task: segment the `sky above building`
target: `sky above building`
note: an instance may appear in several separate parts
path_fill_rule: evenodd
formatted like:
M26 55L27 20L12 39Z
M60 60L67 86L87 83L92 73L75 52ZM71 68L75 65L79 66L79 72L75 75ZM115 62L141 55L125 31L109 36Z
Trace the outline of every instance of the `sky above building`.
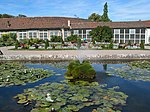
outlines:
M8 14L15 15L22 14L33 17L36 16L62 16L73 17L88 18L89 15L94 12L99 14L102 15L105 2L108 2L109 16L113 21L122 21L141 20L150 20L150 1L148 0L0 0L0 14L6 13Z

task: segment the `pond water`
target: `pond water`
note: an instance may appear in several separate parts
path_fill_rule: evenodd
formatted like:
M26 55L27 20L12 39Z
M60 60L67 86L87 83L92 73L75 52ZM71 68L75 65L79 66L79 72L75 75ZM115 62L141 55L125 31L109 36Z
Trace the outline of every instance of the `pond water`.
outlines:
M121 88L117 91L125 92L124 93L128 95L127 101L127 105L123 107L123 112L149 112L150 110L150 82L142 81L127 80L116 76L108 76L106 72L112 69L112 67L115 68L119 68L125 66L127 66L127 64L106 64L96 63L92 63L92 65L96 71L96 77L95 81L96 81L100 84L107 84L109 88L110 87L118 86ZM25 85L19 86L1 87L0 90L0 112L30 112L32 105L28 106L24 106L19 104L17 104L17 100L13 98L15 96L20 93L23 93L23 90L29 88L34 88L34 87L47 82L58 82L61 80L65 80L64 75L58 75L60 76L55 75L48 78L46 78L39 81L35 83L29 83ZM39 63L33 63L35 64L29 63L25 63L26 66L32 68L41 68L45 69L52 70L58 74L64 74L66 71L66 69L62 67L61 66L62 61L61 63L60 61L60 69L54 66L53 67L54 63L49 64ZM87 107L80 110L80 112L90 112L96 107L92 106L91 107Z

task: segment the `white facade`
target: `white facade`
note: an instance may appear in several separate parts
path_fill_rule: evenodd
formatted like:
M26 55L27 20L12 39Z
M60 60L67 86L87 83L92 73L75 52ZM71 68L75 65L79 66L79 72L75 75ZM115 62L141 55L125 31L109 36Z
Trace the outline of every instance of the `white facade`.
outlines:
M147 28L145 34L145 42L146 44L150 44L150 28Z

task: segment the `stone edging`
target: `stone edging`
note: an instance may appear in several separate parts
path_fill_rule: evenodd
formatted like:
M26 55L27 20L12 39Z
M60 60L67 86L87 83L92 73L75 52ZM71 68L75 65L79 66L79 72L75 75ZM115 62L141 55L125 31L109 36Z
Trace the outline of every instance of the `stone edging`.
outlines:
M117 54L115 55L102 55L86 56L78 56L62 55L27 55L29 56L25 55L26 56L22 55L0 55L0 61L9 60L18 60L22 61L21 60L33 61L50 60L76 60L80 58L80 59L89 60L121 60L119 59L124 60L140 59L150 59L150 55L142 54Z

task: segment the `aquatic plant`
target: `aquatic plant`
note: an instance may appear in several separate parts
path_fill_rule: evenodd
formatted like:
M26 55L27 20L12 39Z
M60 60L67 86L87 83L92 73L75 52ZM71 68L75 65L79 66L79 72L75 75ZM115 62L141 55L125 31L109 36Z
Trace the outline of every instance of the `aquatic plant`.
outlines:
M134 67L144 69L150 70L150 62L148 61L133 61L135 62L130 62L128 65L133 68Z
M31 68L33 69L27 67L20 63L13 62L9 63L11 62L7 62L5 63L1 63L0 66L0 87L5 86L19 85L23 85L27 83L32 83L40 80L44 78L52 76L54 73L55 72L41 69L35 69Z
M107 72L108 74L109 75L114 76L118 76L122 78L124 78L130 80L137 80L146 81L150 81L150 62L146 61L137 61L129 63L127 66L124 66L120 68L112 68L112 70Z
M121 111L121 108L120 107L124 106L126 104L126 100L128 96L121 92L116 92L115 89L119 88L117 87L104 89L104 87L106 88L106 85L100 85L96 82L92 82L92 83L85 82L86 84L87 85L82 85L84 81L79 81L78 84L69 84L67 80L56 83L46 83L36 87L24 90L24 93L16 95L18 96L13 97L17 99L19 104L22 104L27 105L30 103L31 103L35 102L35 106L32 108L31 112L48 112L53 109L54 109L58 112L77 112L81 109L85 107L89 107L90 106L95 105L98 107L95 109L99 110L103 110L97 112L102 112L106 110L117 111L117 112ZM47 93L50 93L52 98L53 102L50 102L46 100L47 97Z
M81 80L90 80L95 78L96 77L96 73L94 69L88 61L83 61L83 63L81 63L78 61L71 61L69 65L68 66L68 71L64 74L66 74L66 78L68 79Z

